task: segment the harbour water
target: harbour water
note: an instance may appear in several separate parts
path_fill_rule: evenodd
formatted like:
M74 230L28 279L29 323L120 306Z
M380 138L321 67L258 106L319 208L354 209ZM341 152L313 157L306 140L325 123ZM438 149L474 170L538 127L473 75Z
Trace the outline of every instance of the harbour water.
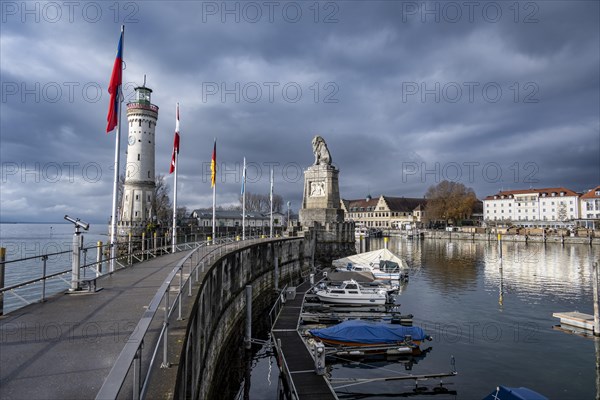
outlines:
M421 326L434 338L422 348L432 347L425 355L411 364L402 359L379 361L375 363L339 360L328 367L328 372L332 378L379 378L412 374L431 374L451 371L450 359L454 356L458 376L444 379L445 387L457 394L437 394L436 399L481 399L499 385L529 387L553 399L596 399L596 359L600 346L593 339L565 333L553 328L559 321L551 316L553 312L577 310L589 314L593 314L591 274L591 260L599 261L600 247L581 245L503 243L503 258L501 264L496 243L463 241L429 240L423 241L391 238L388 248L406 259L411 271L410 281L397 299L402 312L414 314L414 324ZM404 381L381 381L338 389L339 398L363 398L386 399L414 395L414 380ZM250 389L246 388L247 399L277 399L277 378L269 367L275 360L262 356L253 361ZM419 381L420 386L433 390L440 380ZM371 251L383 247L383 239L370 239ZM431 395L417 395L416 398L429 398Z
M440 394L435 399L481 399L499 385L526 386L554 399L596 399L597 385L596 361L600 346L594 339L568 334L553 328L559 322L551 316L553 312L576 311L593 314L591 274L591 262L600 259L600 246L523 243L504 242L503 258L500 262L496 243L479 241L415 240L391 238L389 248L405 259L410 268L410 281L397 299L403 313L414 314L414 324L424 327L434 340L424 345L432 349L411 364L401 359L367 363L341 360L328 366L328 374L334 378L378 378L411 374L427 374L451 371L450 359L454 355L458 376L444 380L448 389L456 391L456 395ZM7 260L70 250L73 228L71 224L0 224L0 246L7 247ZM241 392L251 399L277 399L278 374L275 359L264 349L260 350L252 361L238 364L252 366L249 374L242 371L236 376L246 377L250 384ZM414 381L386 381L345 387L337 391L341 398L368 398L384 399L413 393ZM20 264L6 266L6 284L41 276L41 261L37 259ZM86 245L95 245L97 240L107 241L106 226L94 225L84 236ZM70 265L70 253L48 260L48 271L68 269ZM371 239L369 247L373 250L383 247L383 239ZM7 293L4 300L7 308L20 301ZM418 383L431 389L438 384L438 379ZM234 394L241 382L228 382ZM55 282L60 291L67 287L64 282ZM29 300L36 301L34 292ZM432 396L422 395L415 398L427 398Z
M69 223L47 224L20 223L16 224L3 223L0 226L0 247L6 248L6 262L26 258L32 258L26 261L5 264L5 286L41 277L43 272L43 260L39 257L47 254L64 253L48 257L46 274L71 269L71 253L74 229L73 225ZM84 240L84 248L95 247L98 241L108 243L107 225L101 224L91 224L89 230L82 233ZM30 302L37 301L41 293L41 284L34 284L22 289L15 290L17 294ZM47 295L68 289L68 283L58 278L48 279L46 291ZM4 306L5 312L24 305L24 302L11 293L6 293L4 300ZM95 249L90 249L87 254L88 260L95 260L96 254ZM81 273L92 274L91 269Z

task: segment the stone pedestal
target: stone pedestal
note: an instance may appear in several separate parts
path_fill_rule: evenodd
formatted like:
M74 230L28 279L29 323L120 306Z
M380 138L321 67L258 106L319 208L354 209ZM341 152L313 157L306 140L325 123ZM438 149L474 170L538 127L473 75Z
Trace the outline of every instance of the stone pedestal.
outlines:
M344 221L344 213L340 206L340 200L338 179L339 171L334 166L321 164L309 167L305 172L303 202L299 214L301 225L306 228L313 226L316 221L323 226L336 222L340 223Z

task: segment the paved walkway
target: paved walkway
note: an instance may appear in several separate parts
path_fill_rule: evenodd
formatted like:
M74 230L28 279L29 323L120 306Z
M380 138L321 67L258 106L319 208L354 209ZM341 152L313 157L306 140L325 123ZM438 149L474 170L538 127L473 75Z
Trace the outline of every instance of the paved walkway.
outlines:
M0 399L93 399L110 371L124 344L136 326L145 309L170 271L189 251L185 251L155 258L98 279L98 286L104 289L94 294L59 294L42 303L29 305L0 318Z

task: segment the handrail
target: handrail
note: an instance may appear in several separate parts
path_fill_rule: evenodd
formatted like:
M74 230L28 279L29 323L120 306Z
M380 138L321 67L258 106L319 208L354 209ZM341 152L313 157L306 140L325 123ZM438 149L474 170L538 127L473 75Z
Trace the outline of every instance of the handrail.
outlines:
M169 317L171 316L177 302L181 305L183 289L187 283L191 285L192 274L202 265L204 260L213 256L217 250L220 250L229 243L238 243L238 248L243 244L254 241L256 237L247 237L245 241L236 241L235 237L231 238L214 239L210 246L218 245L199 258L184 283L180 281L180 289L173 302L169 303L168 296L172 280L178 274L183 272L183 266L195 253L209 245L207 242L190 251L185 257L181 259L165 279L151 300L150 304L130 336L99 391L95 399L116 399L127 377L129 371L143 343L149 328L150 324L156 315L161 303L165 300L165 320L156 341L146 376L139 392L133 395L143 397L146 391L150 375L162 340L167 334ZM162 349L166 358L166 348ZM162 360L164 365L166 360Z
M99 264L109 263L112 260L121 260L146 254L160 252L167 250L170 252L172 248L172 244L165 244L165 245L143 250L137 249L132 252L114 257L103 257L101 261L92 261L80 266L80 269L90 268ZM55 272L49 275L44 274L39 277L24 281L0 288L0 293L9 292L20 288L56 277L65 274L72 272L72 267ZM12 260L7 260L2 263L6 264L38 259L43 260L53 256L68 254L72 254L72 250L62 251L63 252L50 253ZM111 248L112 244L108 243L101 246L91 246L79 249L82 253L89 250ZM200 240L202 241L180 243L175 246L179 247L192 244L198 247L207 240ZM140 243L141 241L131 242L134 243ZM101 276L108 274L108 272L100 275ZM128 243L123 243L120 245L125 245ZM40 299L45 301L45 298Z

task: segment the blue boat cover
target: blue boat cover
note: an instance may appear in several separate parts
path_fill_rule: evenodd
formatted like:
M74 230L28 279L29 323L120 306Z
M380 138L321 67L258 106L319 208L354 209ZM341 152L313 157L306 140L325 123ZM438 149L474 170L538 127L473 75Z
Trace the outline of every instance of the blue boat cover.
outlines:
M370 344L387 343L391 344L403 341L406 335L410 335L413 340L420 341L424 340L426 336L422 328L414 326L409 327L382 322L376 322L360 320L349 320L327 328L309 330L312 335L322 339L365 344Z
M500 386L482 400L548 400L548 398L530 389L524 387L514 388L507 387L503 386Z

